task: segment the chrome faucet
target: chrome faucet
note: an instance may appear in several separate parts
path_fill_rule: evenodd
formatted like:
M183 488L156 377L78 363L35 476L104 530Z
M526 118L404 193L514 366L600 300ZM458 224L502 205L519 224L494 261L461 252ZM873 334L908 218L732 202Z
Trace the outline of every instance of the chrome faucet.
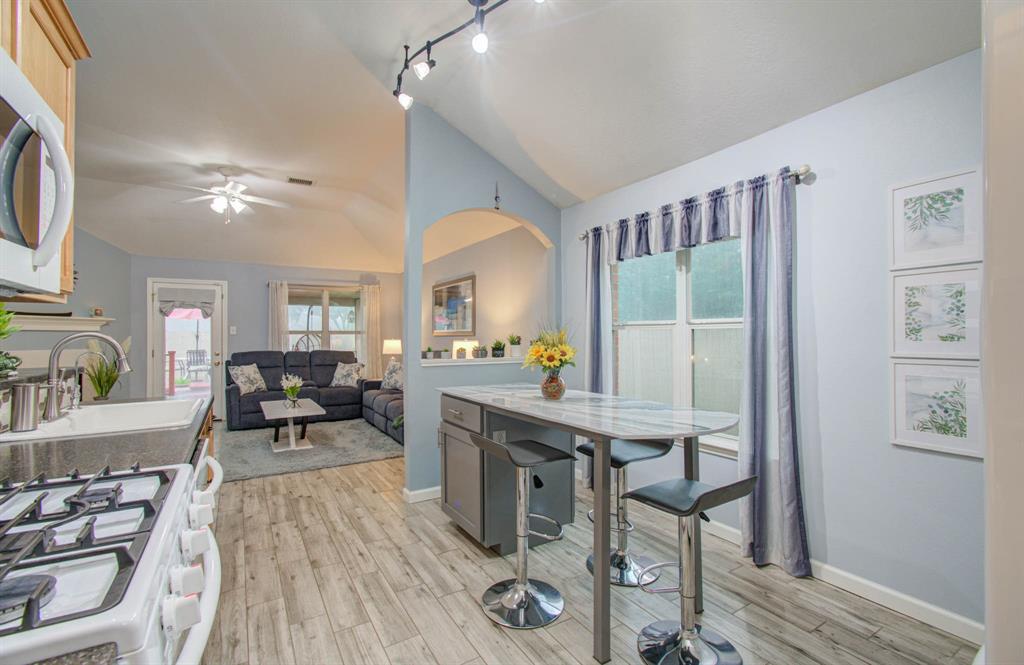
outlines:
M84 339L95 339L105 342L112 347L116 354L117 369L120 374L129 373L131 369L127 356L121 344L111 337L105 334L96 332L80 332L69 335L58 341L51 351L48 366L48 386L44 419L51 422L61 416L60 406L61 394L59 387L62 382L59 366L59 357L64 348L70 343Z

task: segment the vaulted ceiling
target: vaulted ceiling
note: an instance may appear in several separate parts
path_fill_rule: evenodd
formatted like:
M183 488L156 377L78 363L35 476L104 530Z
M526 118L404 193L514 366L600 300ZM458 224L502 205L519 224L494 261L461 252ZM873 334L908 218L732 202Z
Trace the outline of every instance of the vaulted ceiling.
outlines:
M118 0L71 0L71 8L95 56L79 65L76 220L84 228L130 251L143 254L368 270L401 271L404 213L404 118L391 93L404 42L416 47L473 15L466 0L407 2L122 2ZM977 1L651 1L511 1L489 17L490 50L482 57L469 49L470 30L433 51L439 67L423 82L408 74L406 88L561 208L688 162L839 101L980 46L980 9ZM234 165L253 194L291 202L289 210L262 208L225 226L207 206L175 203L191 195L174 185L208 186L221 180L215 168ZM285 183L288 175L315 180L311 189Z

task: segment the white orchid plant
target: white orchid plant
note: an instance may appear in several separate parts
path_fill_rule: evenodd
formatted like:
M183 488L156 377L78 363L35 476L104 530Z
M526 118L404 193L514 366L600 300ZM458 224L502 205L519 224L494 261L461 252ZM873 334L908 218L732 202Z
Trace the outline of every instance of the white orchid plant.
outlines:
M297 375L291 374L285 374L281 380L281 386L287 398L291 400L297 399L300 390L303 384L303 379Z

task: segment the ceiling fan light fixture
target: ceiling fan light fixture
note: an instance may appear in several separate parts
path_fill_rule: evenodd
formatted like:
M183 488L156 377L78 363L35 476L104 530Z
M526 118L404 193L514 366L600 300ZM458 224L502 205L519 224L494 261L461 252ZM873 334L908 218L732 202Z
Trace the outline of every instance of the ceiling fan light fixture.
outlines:
M244 209L246 208L246 204L238 198L231 198L229 202L231 207L236 214L241 214Z
M212 200L210 206L212 210L219 214L224 213L228 206L228 201L227 197L223 196L218 196Z

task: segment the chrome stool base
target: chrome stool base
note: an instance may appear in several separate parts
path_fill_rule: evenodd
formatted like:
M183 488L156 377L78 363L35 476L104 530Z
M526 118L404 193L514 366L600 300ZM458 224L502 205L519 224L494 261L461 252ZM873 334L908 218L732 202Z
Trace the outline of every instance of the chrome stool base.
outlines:
M610 552L610 560L609 577L611 584L620 586L631 587L639 586L641 570L655 563L648 558L613 549ZM649 585L658 579L661 571L647 572L644 578L644 583ZM593 575L594 569L594 556L592 552L587 558L587 568Z
M494 584L485 591L482 598L482 604L489 618L497 624L514 629L532 629L546 625L556 620L561 614L564 608L564 601L559 591L548 583L529 578L526 585L519 585L515 579L509 579Z
M658 621L647 626L640 632L637 642L639 654L647 665L742 665L742 658L733 645L723 637L709 629L696 625L697 634L696 639L683 640L681 636L681 626L679 622L667 621Z

